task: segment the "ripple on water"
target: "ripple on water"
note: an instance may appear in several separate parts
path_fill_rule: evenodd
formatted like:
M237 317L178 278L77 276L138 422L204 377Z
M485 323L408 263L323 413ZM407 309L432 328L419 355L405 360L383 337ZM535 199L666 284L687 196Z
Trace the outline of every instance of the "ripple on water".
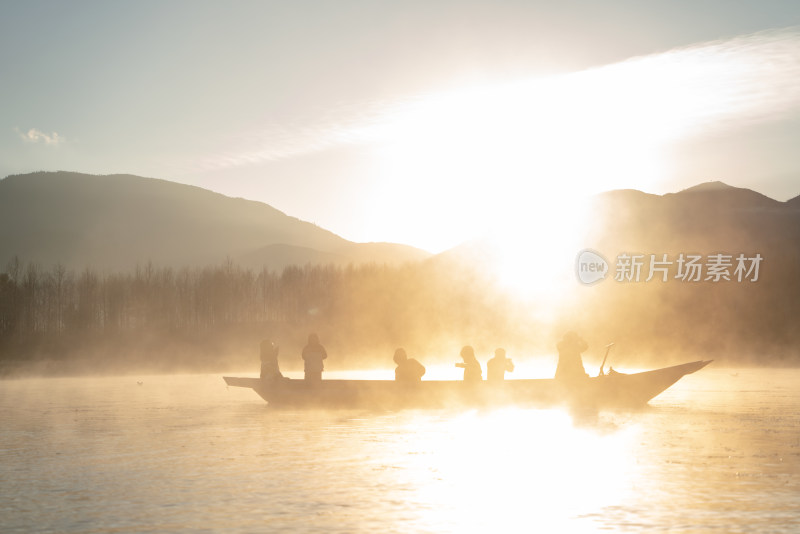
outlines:
M225 387L218 376L166 376L96 379L37 379L2 382L0 405L5 420L0 433L0 471L5 493L0 502L0 523L7 532L165 531L184 530L240 532L462 532L597 531L649 531L794 532L800 527L800 433L796 416L800 403L798 371L740 371L738 376L711 368L683 380L642 411L577 419L557 410L413 411L392 413L295 411L272 410L250 391Z

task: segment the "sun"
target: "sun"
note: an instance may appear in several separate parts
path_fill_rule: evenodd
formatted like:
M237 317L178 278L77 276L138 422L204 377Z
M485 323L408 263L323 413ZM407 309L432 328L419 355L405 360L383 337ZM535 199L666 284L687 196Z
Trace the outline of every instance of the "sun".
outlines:
M419 96L395 103L359 131L357 137L371 143L373 186L364 194L375 201L375 232L437 252L473 236L492 232L510 216L549 220L555 234L569 233L574 199L613 189L632 188L648 191L669 181L673 172L670 154L673 144L728 124L726 120L756 111L766 97L780 100L781 94L765 94L758 89L764 76L775 76L775 67L759 60L744 41L724 44L714 43L647 56L577 72L472 87Z
M551 309L558 305L575 286L574 259L579 250L587 246L585 239L585 216L588 210L586 199L580 198L561 202L554 201L540 204L530 211L514 217L508 224L494 232L489 239L492 244L492 255L486 259L499 287L520 297Z
M478 236L493 245L485 260L502 286L535 298L550 298L562 291L571 276L575 254L593 244L584 242L586 200L598 192L626 188L649 191L668 181L672 171L670 156L672 145L708 128L709 123L739 112L748 105L732 87L752 70L752 65L709 45L696 50L678 50L568 74L472 87L421 96L398 103L360 132L360 138L370 140L374 180L366 194L375 208L373 232L395 241L411 243L436 253Z
M651 177L658 171L658 159L651 146L628 134L629 122L610 116L609 109L593 110L585 101L586 89L572 78L559 78L477 88L429 96L400 106L375 127L373 155L375 180L371 191L364 191L375 207L373 231L391 240L410 243L437 253L475 237L490 245L482 259L500 287L540 303L558 302L567 288L574 286L574 254L589 245L581 240L587 201L591 194L623 184L626 176Z

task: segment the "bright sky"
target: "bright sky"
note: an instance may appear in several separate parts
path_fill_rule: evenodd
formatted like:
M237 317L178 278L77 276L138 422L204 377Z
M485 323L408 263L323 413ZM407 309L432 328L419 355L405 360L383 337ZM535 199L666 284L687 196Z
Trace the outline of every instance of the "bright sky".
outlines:
M101 174L128 173L193 184L229 195L258 200L356 241L402 242L437 252L536 212L542 218L567 217L566 200L612 188L635 188L654 193L672 192L708 180L721 180L783 201L800 194L800 1L792 0L537 1L417 0L207 2L199 1L77 2L0 2L0 176L43 170L65 170Z

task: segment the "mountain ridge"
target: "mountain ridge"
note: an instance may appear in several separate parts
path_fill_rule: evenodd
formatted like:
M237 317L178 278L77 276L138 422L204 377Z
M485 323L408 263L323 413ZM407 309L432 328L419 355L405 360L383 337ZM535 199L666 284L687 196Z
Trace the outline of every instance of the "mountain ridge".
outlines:
M246 199L230 197L195 186L125 174L95 175L58 171L9 176L0 181L0 261L7 262L14 257L46 264L58 263L80 268L87 266L108 269L128 269L138 263L149 262L178 267L221 262L229 258L251 267L267 266L279 269L291 263L314 262L321 254L338 263L361 261L405 262L417 260L428 253L402 245L386 247L392 251L374 255L365 251L374 247L351 242L325 229L286 214L268 204ZM280 248L273 248L267 258L262 251L272 245L286 245L284 251L293 250L285 259Z
M436 256L407 245L388 243L354 243L314 224L289 215L265 203L238 197L232 197L192 185L126 174L96 175L60 171L10 175L0 181L0 266L15 257L47 265L56 263L79 268L125 269L147 262L178 267L214 264L230 259L248 268L281 270L286 265L413 262L439 256L456 259L472 246L468 242ZM608 191L592 196L592 208L608 222L601 231L613 235L629 235L626 245L638 245L656 235L662 243L674 241L669 234L708 234L703 242L719 238L723 227L760 224L765 210L773 214L768 225L772 229L792 218L800 204L800 195L783 203L755 191L714 180L661 196L630 188ZM636 237L632 228L647 228L646 235ZM598 231L589 235L598 239Z

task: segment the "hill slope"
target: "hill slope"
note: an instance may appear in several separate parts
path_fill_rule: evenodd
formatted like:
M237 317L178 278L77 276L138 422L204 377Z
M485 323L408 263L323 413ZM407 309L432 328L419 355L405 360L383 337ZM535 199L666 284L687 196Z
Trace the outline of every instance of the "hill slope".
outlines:
M428 253L407 246L383 244L381 253L371 253L374 244L355 244L312 224L287 215L264 203L229 197L196 187L160 180L127 175L100 176L62 172L10 176L0 182L0 265L5 265L13 256L47 265L58 263L77 268L126 269L145 262L178 267L219 263L229 258L246 266L278 269L292 263L371 261L403 262L424 258Z
M800 212L795 201L780 202L750 190L713 183L666 195L652 195L633 190L608 191L594 197L575 248L536 249L536 254L524 259L531 274L541 265L557 265L559 274L567 274L557 297L551 301L544 312L562 332L573 328L599 343L615 340L644 354L650 352L663 360L674 354L679 360L688 354L698 358L752 358L749 363L797 363L800 332ZM430 261L452 273L461 266L477 264L493 255L490 243L475 241L444 253ZM576 256L583 247L599 251L610 264L607 279L589 287L581 285L574 273ZM642 269L636 278L616 278L620 255L637 256ZM679 275L682 257L697 256L702 269L700 278ZM708 263L717 254L731 261L725 279L711 277ZM736 272L739 255L746 259L745 268L753 268L750 258L761 257L758 274L739 278ZM529 228L528 235L556 230L548 228ZM656 260L661 270L647 271Z

